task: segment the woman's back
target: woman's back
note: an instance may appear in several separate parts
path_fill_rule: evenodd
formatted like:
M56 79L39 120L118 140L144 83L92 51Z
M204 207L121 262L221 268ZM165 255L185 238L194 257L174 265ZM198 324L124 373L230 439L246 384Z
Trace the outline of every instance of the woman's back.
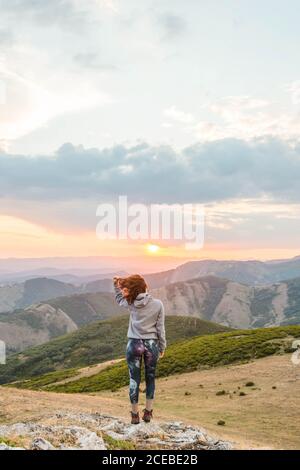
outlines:
M122 295L121 290L115 285L115 296L119 305L126 307L130 310L130 314L129 325L127 334L128 338L151 339L159 339L159 350L164 351L166 347L165 326L165 315L163 303L159 299L153 298L149 292L140 293L132 303L128 303L126 299Z
M164 323L164 310L162 302L158 299L153 298L150 293L144 293L138 295L132 305L129 305L130 313L130 318L128 332L128 337L147 339L155 338L159 338L159 349L164 350L166 346L165 335L164 329L162 328Z

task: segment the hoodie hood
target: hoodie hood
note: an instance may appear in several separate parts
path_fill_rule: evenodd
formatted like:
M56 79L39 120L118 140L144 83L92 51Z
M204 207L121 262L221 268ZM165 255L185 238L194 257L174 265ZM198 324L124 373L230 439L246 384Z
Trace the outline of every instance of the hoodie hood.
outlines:
M136 298L133 303L136 308L141 308L147 305L150 300L152 299L152 295L150 293L146 292L144 293L140 293Z

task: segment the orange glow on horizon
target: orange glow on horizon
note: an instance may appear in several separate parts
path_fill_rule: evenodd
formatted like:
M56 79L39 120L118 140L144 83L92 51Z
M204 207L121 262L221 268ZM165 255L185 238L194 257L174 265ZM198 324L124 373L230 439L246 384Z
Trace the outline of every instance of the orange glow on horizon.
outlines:
M138 258L147 265L152 263L163 266L165 260L172 258L182 259L182 263L189 259L245 260L250 259L264 260L290 258L300 255L300 249L295 246L291 248L254 246L248 248L231 243L218 243L206 242L203 249L194 251L184 249L184 244L165 246L149 243L145 245L145 241L121 240L99 240L93 232L65 233L48 229L40 225L29 222L20 218L1 215L0 220L0 258L7 258L11 257L20 258L30 257L35 258L52 257L56 256L61 257L73 256L77 257L92 256L132 257Z

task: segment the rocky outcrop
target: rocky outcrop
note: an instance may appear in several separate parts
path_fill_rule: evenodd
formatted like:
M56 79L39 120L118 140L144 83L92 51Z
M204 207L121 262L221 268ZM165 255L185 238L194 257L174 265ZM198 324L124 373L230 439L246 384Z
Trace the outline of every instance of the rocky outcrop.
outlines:
M233 448L231 443L217 439L209 435L204 429L188 425L181 422L161 422L141 423L137 425L133 425L118 418L109 415L97 414L61 412L51 417L46 417L36 422L19 423L0 426L0 450L26 449L31 450L70 450L74 449L81 450L102 450L109 449L112 442L114 443L113 448L124 448L122 443L131 444L132 449L170 449L229 450ZM16 436L24 443L22 447L14 447L1 442L1 437L4 442L11 442L16 441Z
M153 290L152 294L163 301L167 315L183 315L192 316L207 320L226 326L240 329L266 327L294 324L300 323L300 299L299 295L300 283L300 277L284 282L262 286L252 286L212 276L207 276L197 279L192 279L167 285Z
M47 342L54 337L77 331L78 327L66 313L59 308L55 308L49 304L45 303L39 303L31 306L16 314L10 314L6 321L2 321L3 317L0 316L0 339L6 343L9 352L23 350L35 345L42 344Z

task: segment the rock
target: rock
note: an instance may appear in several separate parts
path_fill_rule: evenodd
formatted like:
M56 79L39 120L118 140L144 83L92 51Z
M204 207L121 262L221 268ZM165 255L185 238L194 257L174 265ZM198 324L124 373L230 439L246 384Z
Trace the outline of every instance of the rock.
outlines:
M88 430L85 428L75 427L69 430L71 434L75 437L77 446L76 447L83 450L107 450L105 445L102 437L100 437L94 432Z
M208 450L232 450L233 447L231 443L223 441L217 441L210 445L209 444Z
M158 423L154 421L147 423L142 422L137 425L132 425L129 420L124 421L118 418L109 415L97 413L78 413L62 411L51 417L45 416L46 424L42 424L42 418L36 423L16 423L12 425L0 425L0 436L9 438L18 435L32 438L30 449L48 450L55 449L71 450L75 449L82 450L105 450L106 446L101 434L103 432L115 440L132 442L137 450L142 449L196 449L225 450L233 448L229 442L218 440L208 435L204 429L195 426L187 425L180 421ZM4 443L0 445L0 449L6 450L10 447Z
M179 421L175 422L170 422L164 423L164 425L162 426L169 428L171 431L171 429L175 430L182 429L184 427L184 423Z
M137 437L139 439L147 439L153 437L161 437L165 435L165 433L163 429L157 424L152 422L151 424L142 422L136 425L130 425L128 426L125 434L130 438L133 439Z
M119 434L123 434L126 430L127 426L124 422L118 421L114 421L112 422L100 427L101 430L105 432L108 431L113 431Z
M0 443L0 451L3 450L25 450L24 448L18 447L9 446L3 443Z
M12 434L19 435L23 435L27 433L30 427L30 425L27 425L23 423L15 423L17 424L8 425L4 425L0 426L0 437L5 437Z
M35 438L31 443L31 450L55 450L55 447L48 441L44 439L39 437L40 438Z

